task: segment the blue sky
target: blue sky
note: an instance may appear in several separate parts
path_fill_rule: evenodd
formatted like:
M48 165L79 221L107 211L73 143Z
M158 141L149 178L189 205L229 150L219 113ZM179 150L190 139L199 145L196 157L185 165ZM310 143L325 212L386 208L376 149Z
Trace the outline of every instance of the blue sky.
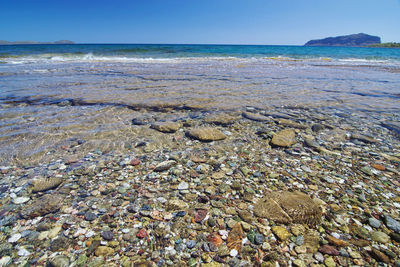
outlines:
M382 41L387 42L393 41L400 42L400 0L247 0L91 0L0 0L0 40L16 41L21 40L50 41L66 39L81 43L191 43L248 44L280 44L301 45L310 39L314 39L362 32L382 37Z

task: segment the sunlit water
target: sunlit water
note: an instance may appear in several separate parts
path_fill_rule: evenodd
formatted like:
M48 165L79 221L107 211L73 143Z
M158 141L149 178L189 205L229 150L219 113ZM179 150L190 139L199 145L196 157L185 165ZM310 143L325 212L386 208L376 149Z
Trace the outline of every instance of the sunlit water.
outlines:
M141 133L130 124L133 117L143 114L163 110L167 107L185 116L187 109L209 111L221 110L240 111L247 107L270 109L285 106L312 107L340 110L346 112L367 112L400 114L400 49L283 47L239 46L165 46L127 45L113 46L86 45L82 46L0 46L0 153L1 163L5 164L14 160L33 159L39 160L48 153L72 142L83 140L89 144L87 150L100 147L117 150Z

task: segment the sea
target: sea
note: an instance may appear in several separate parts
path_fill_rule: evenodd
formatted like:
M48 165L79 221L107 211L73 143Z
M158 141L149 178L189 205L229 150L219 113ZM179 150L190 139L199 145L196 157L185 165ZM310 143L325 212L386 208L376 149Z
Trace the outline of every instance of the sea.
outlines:
M137 115L169 113L170 118L178 120L174 113L191 111L195 114L226 111L239 112L247 109L270 110L289 107L322 109L347 114L362 113L379 119L380 114L385 114L393 120L398 120L400 113L400 49L389 48L340 47L271 46L263 45L202 45L156 44L75 44L71 45L0 45L0 164L9 164L13 162L40 161L72 141L92 143L88 149L101 148L112 142L115 150L119 139L125 142L134 138L131 120Z

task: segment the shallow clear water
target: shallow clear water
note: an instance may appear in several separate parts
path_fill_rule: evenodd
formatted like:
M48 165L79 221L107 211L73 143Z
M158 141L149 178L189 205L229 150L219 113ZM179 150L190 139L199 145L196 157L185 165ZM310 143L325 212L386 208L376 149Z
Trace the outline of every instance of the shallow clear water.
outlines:
M35 156L39 159L51 150L79 139L92 140L91 149L109 142L111 150L116 146L124 146L125 141L138 135L137 129L132 128L130 120L135 116L169 107L173 110L180 110L188 107L205 110L228 110L239 111L248 106L267 109L283 106L314 107L352 112L364 112L400 114L400 49L272 46L219 46L185 45L33 45L27 46L0 46L0 156L5 163L15 158L22 159Z

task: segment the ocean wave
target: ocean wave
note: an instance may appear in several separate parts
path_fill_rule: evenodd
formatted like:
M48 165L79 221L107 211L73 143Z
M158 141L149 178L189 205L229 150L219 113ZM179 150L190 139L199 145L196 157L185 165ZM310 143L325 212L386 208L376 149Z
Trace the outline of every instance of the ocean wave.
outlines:
M213 61L223 61L254 62L276 62L280 63L285 62L296 62L313 63L318 62L322 63L329 62L336 62L339 64L392 64L399 65L400 61L396 60L389 60L365 58L341 58L314 56L289 56L285 55L267 56L250 56L244 57L225 55L227 56L205 56L167 57L159 57L153 56L143 57L120 55L105 55L90 53L86 53L86 54L78 52L79 53L64 53L60 54L52 53L29 55L20 55L14 56L4 55L0 58L3 64L24 64L45 63L49 64L66 62L67 63L105 62L118 63L159 63L157 64L168 63L176 64L183 63L189 63Z

